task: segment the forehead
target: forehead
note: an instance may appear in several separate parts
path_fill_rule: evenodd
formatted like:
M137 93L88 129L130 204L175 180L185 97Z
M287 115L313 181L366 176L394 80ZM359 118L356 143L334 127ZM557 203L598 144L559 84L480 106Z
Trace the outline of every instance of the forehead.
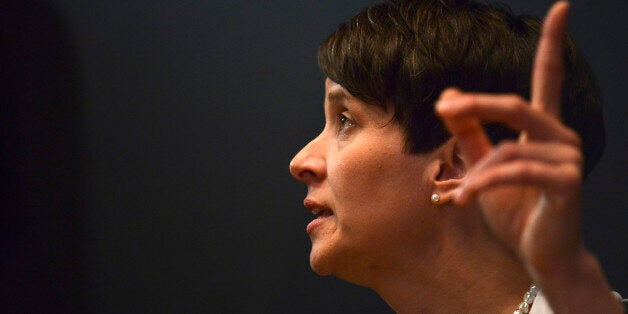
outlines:
M367 103L354 96L345 88L341 85L335 82L329 78L326 78L325 83L325 102L330 104L339 103L344 102L342 101L358 104L371 110L379 111L388 115L394 115L394 105L390 102L384 105Z
M341 85L327 78L325 82L325 109L328 114L331 114L338 110L346 110L351 114L354 119L358 119L365 126L370 126L374 125L381 126L395 122L394 119L394 109L393 105L383 106L369 104L354 96Z

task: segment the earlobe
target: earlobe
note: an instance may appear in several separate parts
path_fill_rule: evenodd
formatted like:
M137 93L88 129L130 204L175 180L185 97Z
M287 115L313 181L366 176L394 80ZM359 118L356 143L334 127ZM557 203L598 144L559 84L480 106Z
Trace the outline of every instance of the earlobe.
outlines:
M439 204L440 202L440 197L438 193L433 193L430 198L431 202L434 204Z
M436 205L441 205L450 202L455 199L458 192L457 188L461 185L462 181L461 179L451 179L453 180L442 181L437 183L435 187L435 191L429 196L431 202Z

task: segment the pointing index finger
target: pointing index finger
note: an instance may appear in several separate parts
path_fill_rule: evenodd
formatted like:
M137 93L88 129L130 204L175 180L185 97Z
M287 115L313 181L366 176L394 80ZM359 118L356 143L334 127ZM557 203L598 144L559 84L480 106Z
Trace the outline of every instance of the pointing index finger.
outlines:
M556 117L560 117L561 94L565 75L564 71L563 48L566 34L569 5L568 1L559 1L552 6L548 13L544 22L540 39L536 54L532 77L531 104L534 109L548 112L552 114Z

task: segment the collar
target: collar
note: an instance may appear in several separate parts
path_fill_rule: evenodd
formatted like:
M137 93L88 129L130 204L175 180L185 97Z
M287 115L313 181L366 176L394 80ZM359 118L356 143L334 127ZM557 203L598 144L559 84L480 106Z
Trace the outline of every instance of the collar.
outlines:
M543 291L539 291L533 303L529 312L529 314L554 314L542 292Z

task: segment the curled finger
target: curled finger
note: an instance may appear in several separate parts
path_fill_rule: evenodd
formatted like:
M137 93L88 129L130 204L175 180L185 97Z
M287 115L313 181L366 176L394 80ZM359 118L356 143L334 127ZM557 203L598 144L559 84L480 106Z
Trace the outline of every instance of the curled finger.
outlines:
M446 123L452 124L457 121L472 121L473 119L485 122L496 122L504 124L514 130L526 132L528 139L542 141L557 141L579 146L580 140L577 134L552 115L532 108L527 101L516 95L495 95L471 93L460 93L455 97L451 96L438 102L436 109L437 114L443 118Z
M480 173L486 169L492 167L497 164L509 162L517 160L529 160L546 163L552 165L559 165L568 163L572 163L578 167L582 167L583 159L581 150L577 147L572 145L561 143L531 142L522 143L509 141L504 141L499 144L492 152L479 162L469 171L469 176L477 172Z
M533 185L548 190L575 191L581 184L581 172L579 167L573 163L566 163L559 166L539 161L521 160L516 160L510 162L502 163L486 168L480 172L476 172L472 175L467 176L464 183L459 187L455 197L455 201L461 204L466 204L474 198L478 193L495 187L507 185Z

